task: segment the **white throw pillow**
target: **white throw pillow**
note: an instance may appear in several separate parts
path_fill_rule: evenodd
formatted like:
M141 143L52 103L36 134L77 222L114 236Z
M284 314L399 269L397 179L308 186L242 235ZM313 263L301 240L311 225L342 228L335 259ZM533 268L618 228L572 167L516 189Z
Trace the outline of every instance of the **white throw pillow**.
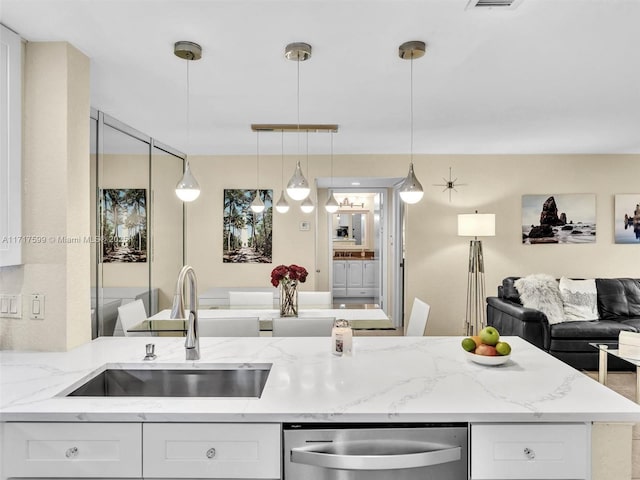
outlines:
M595 320L599 318L597 307L597 293L595 279L579 280L573 280L562 276L559 285L561 297L563 301L565 321Z
M539 310L547 316L549 324L556 324L564 321L564 316L563 305L558 283L552 275L544 274L532 274L514 281L514 284L520 296L521 301L524 307Z

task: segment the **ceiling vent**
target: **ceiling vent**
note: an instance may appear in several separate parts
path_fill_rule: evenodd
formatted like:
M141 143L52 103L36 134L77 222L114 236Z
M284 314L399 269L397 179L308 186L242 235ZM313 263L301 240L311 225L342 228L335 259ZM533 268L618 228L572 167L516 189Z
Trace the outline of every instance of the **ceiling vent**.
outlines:
M466 9L490 9L494 8L505 9L513 9L517 7L523 0L469 0Z

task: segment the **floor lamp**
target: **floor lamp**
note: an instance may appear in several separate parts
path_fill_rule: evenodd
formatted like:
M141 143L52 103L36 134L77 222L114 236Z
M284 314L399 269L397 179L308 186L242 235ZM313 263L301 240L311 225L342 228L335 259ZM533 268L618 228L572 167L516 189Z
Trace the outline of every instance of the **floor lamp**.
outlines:
M467 336L478 335L479 331L486 326L484 265L482 248L482 244L478 237L487 236L495 236L495 214L479 214L477 212L473 214L458 214L458 236L471 236L475 237L470 242L468 276L466 311L465 326L465 332Z

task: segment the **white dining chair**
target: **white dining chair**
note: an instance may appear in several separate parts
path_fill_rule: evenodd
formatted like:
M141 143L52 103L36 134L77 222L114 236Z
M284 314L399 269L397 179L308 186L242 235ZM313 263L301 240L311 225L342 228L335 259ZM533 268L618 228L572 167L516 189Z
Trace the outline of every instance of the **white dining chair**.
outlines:
M273 318L273 328L272 333L273 337L316 337L331 336L332 328L335 318L333 317L326 317L312 318L305 317L301 318Z
M298 291L298 306L301 307L324 308L332 308L332 291Z
M152 336L150 331L148 334L145 332L128 332L127 330L147 319L147 316L143 301L139 299L125 304L118 307L118 317L114 331L114 336Z
M272 292L262 292L240 291L228 291L229 301L229 305L231 308L238 307L252 307L274 309L274 296Z
M198 318L199 335L203 337L258 337L260 333L259 317L248 317L246 318Z
M406 331L406 336L424 336L427 322L430 310L430 305L421 300L416 297L414 300L409 320Z

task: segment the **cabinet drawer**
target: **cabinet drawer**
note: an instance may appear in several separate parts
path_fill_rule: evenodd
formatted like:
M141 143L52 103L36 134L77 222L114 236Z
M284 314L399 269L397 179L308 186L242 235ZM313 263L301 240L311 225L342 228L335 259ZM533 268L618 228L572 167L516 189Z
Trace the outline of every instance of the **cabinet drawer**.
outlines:
M280 454L281 437L279 424L144 424L143 469L145 478L237 478L280 479Z
M5 477L142 477L142 448L141 425L136 423L128 424L114 423L5 423L3 443L5 451L3 466Z
M471 429L471 476L472 480L525 479L567 479L576 480L589 478L590 441L589 430L586 424L472 424Z

